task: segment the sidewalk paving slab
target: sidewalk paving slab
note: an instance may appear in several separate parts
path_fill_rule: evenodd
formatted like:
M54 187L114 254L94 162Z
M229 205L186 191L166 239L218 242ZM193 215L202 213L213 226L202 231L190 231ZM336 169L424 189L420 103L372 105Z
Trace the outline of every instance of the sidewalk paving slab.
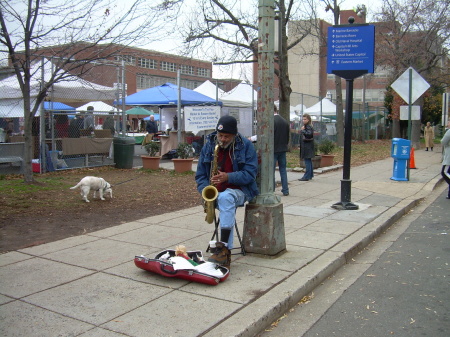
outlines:
M441 159L440 147L436 147L434 152L415 151L416 169L410 171L410 182L391 181L393 162L391 158L360 166L351 169L351 201L361 207L356 211L336 210L330 206L340 200L342 170L338 167L317 171L312 181L298 182L303 173L293 170L288 171L290 196L281 196L280 186L274 193L280 195L283 206L287 251L274 258L255 254L233 255L230 274L227 280L214 287L158 275L136 268L133 261L135 255L144 255L151 258L161 251L183 243L189 250L205 250L213 232L213 225L206 224L202 206L194 207L167 214L142 219L92 233L7 253L0 255L0 320L9 323L0 325L0 336L100 336L104 337L135 336L254 336L311 292L314 288L385 231L397 220L421 201L440 183ZM237 210L237 223L242 235L245 210L243 206ZM168 160L160 165L172 170L172 163Z

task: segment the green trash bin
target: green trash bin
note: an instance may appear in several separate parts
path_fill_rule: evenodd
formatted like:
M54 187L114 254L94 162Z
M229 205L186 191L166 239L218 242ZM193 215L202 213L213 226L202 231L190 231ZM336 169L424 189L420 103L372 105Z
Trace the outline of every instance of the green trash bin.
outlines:
M125 169L131 169L133 166L134 147L135 143L135 137L117 137L113 139L114 160L116 168Z

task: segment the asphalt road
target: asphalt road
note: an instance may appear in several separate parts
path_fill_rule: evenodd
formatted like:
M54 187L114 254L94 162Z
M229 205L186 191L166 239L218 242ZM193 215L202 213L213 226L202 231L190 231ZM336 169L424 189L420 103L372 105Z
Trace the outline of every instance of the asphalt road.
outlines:
M319 336L327 337L332 336L346 337L365 336L375 337L382 336L421 336L446 337L450 335L450 294L449 290L450 272L450 201L445 198L447 194L447 186L444 182L422 203L394 225L352 261L319 287L315 289L313 294L268 328L260 337Z

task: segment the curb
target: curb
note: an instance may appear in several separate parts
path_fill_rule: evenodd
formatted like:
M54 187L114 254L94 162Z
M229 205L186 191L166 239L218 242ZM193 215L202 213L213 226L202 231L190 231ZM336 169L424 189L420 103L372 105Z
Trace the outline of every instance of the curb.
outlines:
M319 285L366 247L409 211L423 201L424 196L398 202L399 206L393 207L382 214L319 256L314 261L298 270L266 291L263 295L247 305L221 320L217 325L205 332L202 336L212 337L223 336L253 337L262 332L261 327L267 327L314 290ZM424 186L422 190L432 191L443 181L442 177L433 179Z

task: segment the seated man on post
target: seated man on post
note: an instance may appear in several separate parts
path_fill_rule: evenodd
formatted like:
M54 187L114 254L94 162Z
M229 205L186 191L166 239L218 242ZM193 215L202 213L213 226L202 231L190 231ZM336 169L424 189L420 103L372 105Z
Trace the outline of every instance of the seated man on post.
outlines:
M207 136L198 161L196 176L197 188L200 193L209 185L214 185L219 192L216 201L216 207L219 211L220 235L220 242L215 242L215 247L211 246L213 255L208 260L229 268L231 257L230 251L233 247L233 230L235 223L236 208L251 200L259 194L256 182L258 167L257 155L254 146L249 140L238 133L236 118L227 115L220 118L216 127L216 131Z

